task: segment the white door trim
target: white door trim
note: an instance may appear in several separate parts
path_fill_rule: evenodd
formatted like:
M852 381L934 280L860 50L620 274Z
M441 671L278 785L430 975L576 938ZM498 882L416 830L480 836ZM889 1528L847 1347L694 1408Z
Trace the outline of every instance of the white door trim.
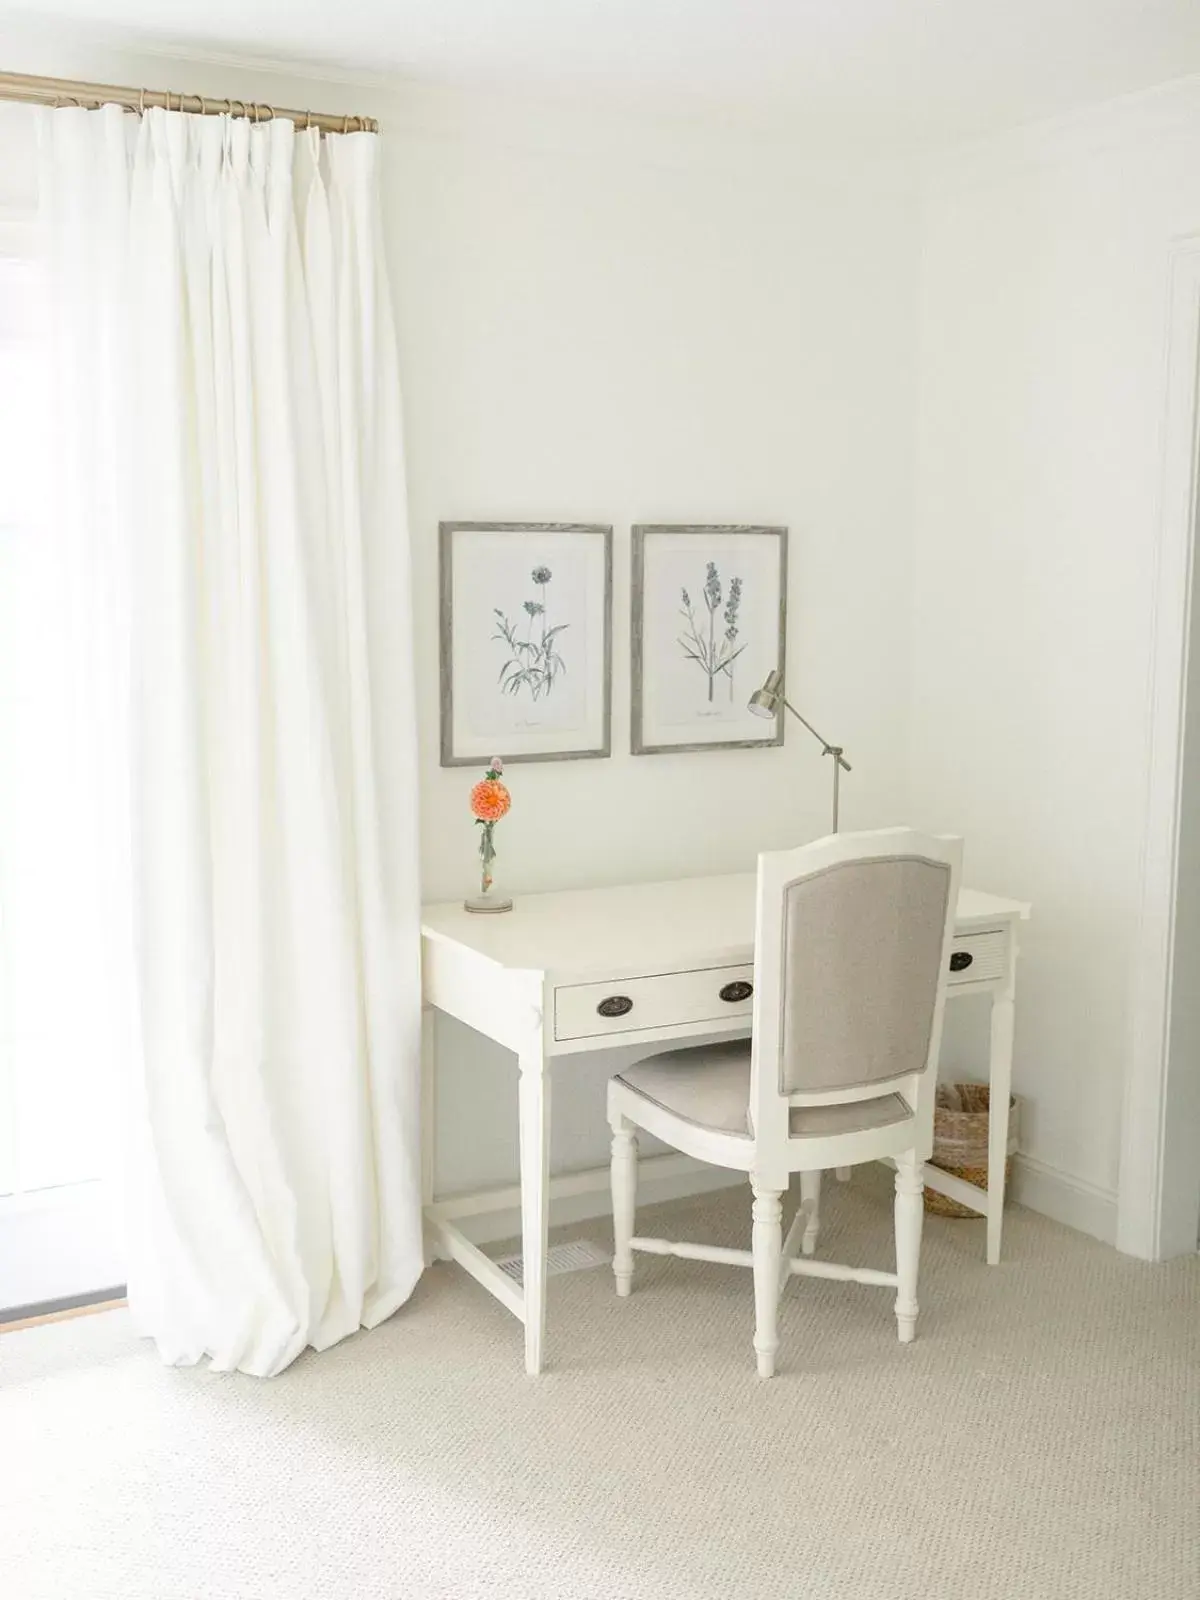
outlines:
M1200 438L1200 236L1175 241L1170 258L1165 400L1149 696L1150 735L1148 752L1140 902L1135 932L1129 1054L1123 1115L1117 1226L1118 1248L1153 1261L1196 1248L1200 1206L1200 1056L1181 1049L1171 1030L1173 975L1177 954L1177 893L1189 646L1192 627L1198 445ZM1200 720L1200 706L1193 705L1192 720Z

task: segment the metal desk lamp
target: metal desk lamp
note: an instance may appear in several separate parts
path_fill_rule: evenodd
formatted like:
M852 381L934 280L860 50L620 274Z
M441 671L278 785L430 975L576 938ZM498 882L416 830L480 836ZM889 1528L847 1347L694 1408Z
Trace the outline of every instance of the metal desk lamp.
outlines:
M783 695L783 674L773 669L768 674L761 688L752 695L748 703L749 711L764 718L776 718L781 705L797 719L823 747L823 755L833 756L832 833L839 832L839 792L841 771L851 772L851 767L844 757L843 747L832 745L822 737Z

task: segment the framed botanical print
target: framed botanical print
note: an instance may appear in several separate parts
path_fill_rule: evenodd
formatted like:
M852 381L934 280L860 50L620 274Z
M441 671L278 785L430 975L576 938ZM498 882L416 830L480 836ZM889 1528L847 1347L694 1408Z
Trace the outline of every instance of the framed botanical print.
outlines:
M497 756L506 762L608 757L611 747L612 528L604 525L485 522L442 522L440 531L441 765L476 765Z
M781 713L772 725L749 711L747 702L772 668L784 672L787 581L787 528L746 525L635 525L633 529L632 620L632 751L639 754L782 745L785 729Z

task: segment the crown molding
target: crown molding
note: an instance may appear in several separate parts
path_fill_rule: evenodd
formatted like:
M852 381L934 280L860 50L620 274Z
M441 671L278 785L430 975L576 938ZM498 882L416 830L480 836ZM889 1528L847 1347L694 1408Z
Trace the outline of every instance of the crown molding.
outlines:
M1153 145L1176 138L1200 136L1200 74L1192 74L1146 90L1095 103L1064 114L930 153L921 164L922 188L939 194L1008 180L1020 172L1059 167L1104 157L1119 150Z
M131 68L161 63L173 69L217 69L242 75L284 78L322 88L339 86L391 97L404 91L410 80L400 74L360 71L303 57L291 58L257 54L155 36L149 37L116 26L88 23L67 25L22 13L0 15L0 45L4 52L6 69L56 76L72 75L104 82L130 76ZM190 90L174 70L169 83L163 72L148 72L147 87Z
M164 41L148 42L127 37L119 47L115 38L108 39L108 46L132 55L169 61L173 64L213 66L240 73L261 74L324 85L340 86L388 95L397 95L414 86L420 86L428 81L398 73L385 74L356 69L339 64L322 62L303 57L293 58L259 55Z
M143 37L114 27L65 28L19 18L0 23L0 43L9 69L205 94L213 97L312 104L315 109L374 116L386 135L447 141L471 147L520 149L548 156L626 160L638 166L725 172L744 182L800 181L812 190L837 192L852 178L855 193L913 193L915 171L911 156L852 148L825 135L761 124L705 104L689 107L639 97L581 96L568 91L354 70L303 59L289 59Z
M40 54L78 55L101 53L114 57L162 60L181 65L217 66L240 72L262 73L325 84L341 84L393 94L408 81L404 75L359 70L302 57L281 57L175 39L165 35L147 36L112 24L64 22L17 11L0 14L0 41L6 52L32 50Z

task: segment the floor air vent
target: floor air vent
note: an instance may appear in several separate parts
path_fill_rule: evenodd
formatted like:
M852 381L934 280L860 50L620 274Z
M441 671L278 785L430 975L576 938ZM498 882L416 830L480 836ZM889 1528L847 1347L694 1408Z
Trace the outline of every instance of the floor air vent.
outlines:
M591 1241L580 1239L557 1244L550 1247L547 1253L547 1275L552 1276L607 1265L611 1259L609 1253ZM523 1258L519 1254L498 1260L497 1264L506 1275L518 1284L523 1284Z

